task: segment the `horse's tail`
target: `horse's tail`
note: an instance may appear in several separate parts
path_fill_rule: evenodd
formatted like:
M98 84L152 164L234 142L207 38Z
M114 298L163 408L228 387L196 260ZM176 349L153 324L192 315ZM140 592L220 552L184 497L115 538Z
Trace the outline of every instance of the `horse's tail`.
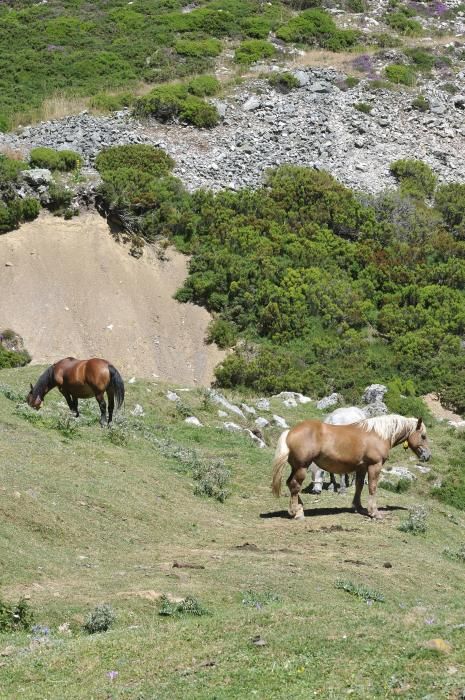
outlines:
M125 389L123 380L119 372L114 366L110 364L109 367L110 377L110 381L109 386L113 389L115 400L117 410L120 408L124 401L125 393Z
M290 451L287 445L287 437L289 433L289 430L285 430L281 435L278 440L273 463L272 486L272 492L276 497L280 496L283 471L289 455Z

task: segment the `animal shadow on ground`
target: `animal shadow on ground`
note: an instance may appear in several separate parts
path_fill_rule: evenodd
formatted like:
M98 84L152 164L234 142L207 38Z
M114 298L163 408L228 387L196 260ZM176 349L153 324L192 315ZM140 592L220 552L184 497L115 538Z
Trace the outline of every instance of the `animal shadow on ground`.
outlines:
M354 510L350 507L331 507L327 508L313 508L304 510L305 517L310 517L332 515L337 515L345 513L351 513L355 515ZM260 513L260 518L265 519L274 518L291 519L287 510L279 510L270 512ZM400 510L406 511L408 509L402 506L391 506L380 507L379 510L383 512L390 512ZM364 509L359 514L369 518L368 511Z

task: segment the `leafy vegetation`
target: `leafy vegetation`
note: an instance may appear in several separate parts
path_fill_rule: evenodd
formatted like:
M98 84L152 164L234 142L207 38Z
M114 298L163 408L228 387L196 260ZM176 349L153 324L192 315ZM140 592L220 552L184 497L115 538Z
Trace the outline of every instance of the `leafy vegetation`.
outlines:
M389 27L400 34L408 36L419 36L423 33L421 24L411 17L415 16L415 11L406 5L396 4L392 11L388 12L385 16L385 20Z
M154 117L162 122L167 122L177 118L198 127L211 128L219 122L219 116L216 107L196 95L200 94L212 94L218 90L218 81L206 77L201 80L196 79L187 84L179 83L159 86L145 96L138 99L133 107L135 115L141 117Z
M385 599L383 594L375 590L371 590L362 584L355 584L349 580L338 579L335 584L335 588L341 589L353 595L366 601L384 602Z
M400 531L409 533L414 535L426 533L428 524L428 510L422 505L410 506L408 516L399 526Z
M0 599L0 632L9 632L22 629L27 631L31 628L33 620L33 614L28 602L24 599L20 599L17 604L9 604Z
M111 606L104 604L100 604L89 614L84 625L85 631L91 634L107 631L114 623L116 619L115 613Z
M284 72L279 72L273 73L268 77L268 81L270 85L279 91L285 93L289 92L294 89L300 86L299 80L291 73L286 71Z
M291 19L277 30L276 35L281 39L287 42L301 43L309 45L318 45L334 51L339 51L346 50L356 45L359 40L360 36L359 32L355 30L340 30L335 23L330 14L320 8L306 10Z
M401 193L422 199L432 196L435 190L437 179L430 167L421 161L417 160L401 159L390 164L390 171L399 182Z
M415 85L416 79L415 73L411 67L400 64L393 64L386 66L385 71L386 76L390 82L397 84L402 84L407 86L411 86Z
M251 64L257 61L275 56L276 51L275 47L270 43L264 40L258 39L249 39L242 42L236 50L234 60L240 64Z
M45 168L52 170L57 170L66 172L77 169L81 165L82 160L78 153L71 150L62 150L58 151L52 148L38 147L31 150L30 155L30 163L32 167Z

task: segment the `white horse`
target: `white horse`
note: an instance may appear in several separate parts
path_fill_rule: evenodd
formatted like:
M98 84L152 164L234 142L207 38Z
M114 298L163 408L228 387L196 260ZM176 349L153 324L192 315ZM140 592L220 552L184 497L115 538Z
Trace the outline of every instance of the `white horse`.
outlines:
M332 425L349 425L360 421L366 419L366 415L363 410L355 406L337 408L325 417L323 422ZM312 463L310 467L313 474L313 493L320 494L323 488L324 470L319 469L315 463ZM345 493L347 484L346 479L347 475L341 475L340 480L340 493ZM335 490L336 484L335 475L330 474L331 483Z

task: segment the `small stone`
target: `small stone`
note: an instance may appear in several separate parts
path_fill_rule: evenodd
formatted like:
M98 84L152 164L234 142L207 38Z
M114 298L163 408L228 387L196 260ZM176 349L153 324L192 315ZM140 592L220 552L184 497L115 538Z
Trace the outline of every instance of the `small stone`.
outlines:
M255 420L255 424L258 428L262 429L268 426L269 425L269 421L265 418L263 417L259 417Z
M222 410L218 410L218 417L223 418L224 418L228 416L227 412L226 412Z
M243 110L248 111L254 111L258 109L261 105L261 101L255 96L251 96L243 105Z
M9 262L5 262L5 267L12 267L13 265L12 263L8 261Z
M223 425L226 430L233 432L241 432L242 428L240 426L233 422L224 422Z
M184 422L187 424L192 425L198 427L203 427L203 425L197 417L193 416L190 416L186 418Z
M289 426L285 420L285 419L279 416L274 414L273 417L273 422L279 427L284 429L288 429L290 427Z
M342 402L343 400L341 395L334 392L330 395L325 397L316 403L316 407L320 410L325 410Z
M265 398L261 398L256 403L256 407L260 410L270 411L270 404L269 400Z
M166 394L166 398L170 401L174 401L173 402L180 400L180 398L176 393L169 390L168 390Z
M298 405L296 400L292 397L291 398L285 399L283 402L284 405L288 408L294 408Z
M255 408L251 407L244 403L241 403L241 408L244 412L255 416L256 412Z
M128 381L129 384L134 384L136 381L135 377L131 377Z
M132 415L138 417L143 416L145 415L143 407L139 404L136 404L134 408L131 412Z

